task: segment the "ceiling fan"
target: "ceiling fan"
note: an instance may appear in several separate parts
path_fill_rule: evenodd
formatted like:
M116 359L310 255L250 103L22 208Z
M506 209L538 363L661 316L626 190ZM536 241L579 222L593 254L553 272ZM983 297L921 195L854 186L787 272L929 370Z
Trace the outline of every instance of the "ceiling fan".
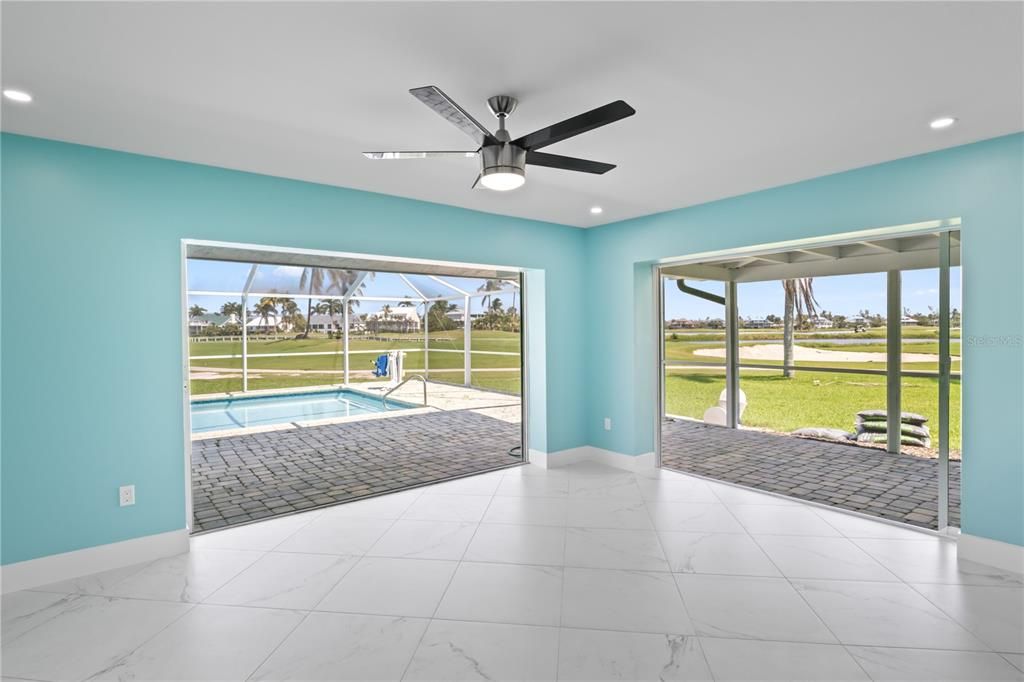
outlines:
M514 111L518 103L516 98L504 94L488 98L488 107L498 120L498 130L493 134L436 86L425 86L409 90L411 94L472 138L478 146L477 150L457 151L393 151L363 152L366 157L372 159L406 159L415 158L472 157L481 156L482 169L472 187L480 184L489 189L501 191L516 189L525 183L525 167L528 164L603 175L616 165L541 152L539 149L630 116L637 112L621 99L513 140L505 127L506 120Z

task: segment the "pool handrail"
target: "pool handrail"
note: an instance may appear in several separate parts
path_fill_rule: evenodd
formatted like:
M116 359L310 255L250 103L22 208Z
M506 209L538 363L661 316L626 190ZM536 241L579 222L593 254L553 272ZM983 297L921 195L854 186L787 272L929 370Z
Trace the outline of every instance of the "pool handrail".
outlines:
M382 395L382 404L384 409L388 410L387 401L387 397L413 379L419 379L423 384L423 400L422 405L427 407L427 381L425 377L416 373L406 378Z

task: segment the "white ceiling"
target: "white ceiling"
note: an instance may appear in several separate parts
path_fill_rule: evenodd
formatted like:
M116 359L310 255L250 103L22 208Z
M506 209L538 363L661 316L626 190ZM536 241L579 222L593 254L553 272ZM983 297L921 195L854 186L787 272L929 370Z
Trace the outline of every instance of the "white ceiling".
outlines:
M3 130L433 201L497 213L588 226L694 204L1024 129L1022 3L488 3L3 3L2 7L2 71L4 86L24 88L36 96L31 106L3 103ZM489 127L495 123L484 102L492 94L512 94L521 102L508 124L514 137L620 98L638 110L635 116L544 150L619 164L604 177L530 166L525 188L505 194L469 188L478 171L472 159L369 161L361 150L472 148L470 140L407 93L408 88L435 83ZM946 113L961 119L953 129L932 132L927 122ZM598 217L587 211L597 203L606 210Z

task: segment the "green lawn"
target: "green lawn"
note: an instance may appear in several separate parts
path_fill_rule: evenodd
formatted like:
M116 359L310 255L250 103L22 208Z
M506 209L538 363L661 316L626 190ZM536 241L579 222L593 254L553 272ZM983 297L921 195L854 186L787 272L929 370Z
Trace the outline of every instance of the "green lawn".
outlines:
M249 369L258 374L259 370L302 370L310 373L301 375L276 374L250 378L250 390L340 384L343 367L342 344L340 340L314 336L308 339L281 339L275 340L252 338L248 341ZM463 350L463 330L430 333L430 378L462 384L464 356L461 352L442 352ZM487 369L514 369L520 366L519 355L485 355L474 353L471 357L474 385L517 394L521 389L519 371L488 372ZM367 350L376 352L350 355L350 369L356 372L370 369L378 351L402 348L422 349L423 335L387 333L388 342L354 335L350 339L350 351ZM216 368L242 369L241 358L202 359L197 356L241 354L241 341L193 341L190 345L191 365L193 369ZM520 348L520 334L507 332L472 330L471 350L518 353ZM198 395L241 390L241 377L192 380L192 395ZM423 372L424 351L411 349L405 357L406 372ZM277 357L252 357L252 354L275 353L301 353L326 351L332 355ZM370 376L354 374L350 377L353 382L375 380Z
M853 329L796 331L797 339L864 338L886 338L886 329L882 327L875 327L854 333ZM666 338L675 334L682 339L707 341L721 340L724 344L725 334L724 329L697 329L665 330ZM740 329L740 339L783 339L783 329ZM938 327L923 327L914 325L901 327L903 338L938 338ZM951 338L959 339L961 331L958 327L950 330Z
M748 406L742 419L745 425L786 433L804 427L827 427L853 431L855 414L864 409L885 409L885 377L865 376L816 372L797 372L795 377L788 379L772 372L756 372L752 370L741 373L741 389L747 396ZM666 412L700 419L707 408L717 404L720 392L725 388L724 370L687 370L669 371L666 376ZM929 428L937 429L938 381L932 378L903 378L903 411L916 412L929 417ZM960 409L960 380L953 380L951 387L950 433L952 450L959 451L961 434Z
M694 354L699 348L725 348L724 338L720 342L694 342L690 339L673 340L668 337L665 342L665 360L672 362L721 362L724 366L724 359ZM797 345L805 347L839 351L885 353L887 347L883 344L840 344L823 340L807 340L797 339ZM812 367L832 367L856 369L885 369L885 361L870 363L797 361L797 365ZM904 343L902 349L904 353L938 354L938 342L930 343ZM904 369L915 371L938 371L937 361L923 363L904 363ZM951 341L950 352L953 357L952 372L960 371L960 361L961 345L959 341ZM782 365L781 361L759 360L757 364ZM757 345L758 341L753 341L743 338L740 346Z
M313 335L308 339L287 339L265 340L254 337L247 340L249 354L270 353L332 352L342 352L342 340ZM423 348L423 334L386 333L387 341L355 335L350 336L349 350L386 350L398 348ZM518 333L484 330L473 330L471 337L471 349L481 351L520 352L520 337ZM194 341L190 343L190 356L241 354L241 341L231 341ZM460 331L431 332L429 336L431 349L462 350L464 346L464 333Z

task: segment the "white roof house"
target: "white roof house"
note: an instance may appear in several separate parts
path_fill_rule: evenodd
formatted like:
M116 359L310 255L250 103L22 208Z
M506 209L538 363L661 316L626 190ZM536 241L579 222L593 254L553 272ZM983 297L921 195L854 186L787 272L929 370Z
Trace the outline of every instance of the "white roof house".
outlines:
M369 326L382 330L389 330L416 331L420 329L422 322L415 306L390 306L386 311L384 309L366 314L366 319Z
M289 331L292 327L292 323L281 321L279 313L270 313L264 318L260 315L255 315L250 318L246 325L246 330L261 331Z
M189 329L194 330L203 329L212 326L221 326L227 324L240 324L240 319L237 315L233 314L229 316L217 313L205 313L202 315L190 317L188 323Z
M446 313L446 317L458 323L463 323L465 318L463 308L458 307ZM470 319L478 319L485 316L485 311L470 312Z

